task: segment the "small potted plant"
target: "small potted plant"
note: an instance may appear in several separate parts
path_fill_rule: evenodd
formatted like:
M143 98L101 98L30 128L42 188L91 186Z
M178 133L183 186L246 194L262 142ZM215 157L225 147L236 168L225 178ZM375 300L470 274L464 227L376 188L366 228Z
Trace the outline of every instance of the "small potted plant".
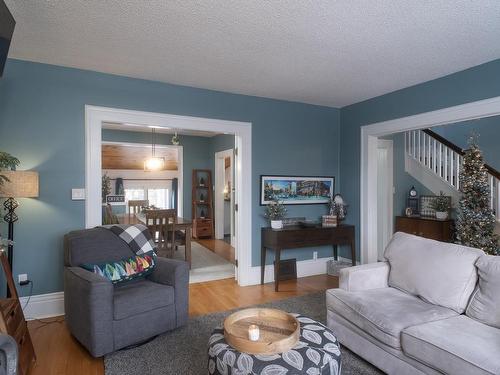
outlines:
M271 229L283 229L283 219L286 215L287 210L282 203L278 200L273 200L266 208L264 215L268 220L269 218L271 225Z
M450 198L451 197L444 195L442 191L439 196L435 196L437 197L431 202L430 207L435 210L436 219L440 220L444 220L448 219L449 211L451 209Z

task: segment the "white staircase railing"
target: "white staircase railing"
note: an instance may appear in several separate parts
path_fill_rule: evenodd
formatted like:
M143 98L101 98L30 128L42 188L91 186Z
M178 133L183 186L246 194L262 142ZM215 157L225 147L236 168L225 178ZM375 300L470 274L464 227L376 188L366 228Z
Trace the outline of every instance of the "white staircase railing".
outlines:
M454 189L459 191L460 187L460 167L463 161L463 152L460 148L449 143L445 144L436 136L430 131L420 130L414 130L405 132L405 152L407 157L411 157L425 168L429 170L439 178L448 184ZM488 167L488 178L490 189L490 207L495 211L497 220L500 221L500 180L498 172L495 171Z

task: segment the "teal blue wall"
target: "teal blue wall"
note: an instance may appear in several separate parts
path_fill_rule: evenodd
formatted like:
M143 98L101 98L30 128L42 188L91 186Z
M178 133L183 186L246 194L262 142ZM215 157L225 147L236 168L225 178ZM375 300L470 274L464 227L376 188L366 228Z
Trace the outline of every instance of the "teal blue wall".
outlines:
M406 204L409 191L413 185L417 191L418 195L435 195L418 181L405 171L405 146L404 133L397 133L383 138L393 140L393 183L395 190L393 198L393 211L395 216L403 215L407 204Z
M84 104L249 122L252 122L252 196L244 199L251 199L253 219L251 231L253 236L252 265L259 265L260 239L260 227L266 223L261 216L263 209L259 205L259 178L260 174L321 175L338 175L339 169L338 147L340 110L331 108L211 91L55 66L8 59L3 77L0 81L0 149L16 155L22 162L20 169L36 169L40 175L40 199L22 199L18 212L20 219L16 226L16 238L14 274L27 273L34 282L33 294L41 294L62 290L62 238L65 232L84 227L84 202L70 200L70 188L84 186ZM290 216L318 217L327 210L322 206L294 206L289 209ZM311 249L284 254L296 256L299 260L313 257ZM329 249L321 249L319 256L330 255ZM6 233L6 227L2 224L0 233ZM27 294L27 288L22 288L22 294Z
M360 130L361 126L382 121L416 114L483 99L500 96L500 59L444 77L348 106L341 109L340 152L340 190L350 205L349 213L346 222L354 224L359 228L360 196ZM347 250L343 255L348 256ZM358 231L358 244L359 242L359 229Z
M475 133L479 135L479 145L482 151L485 162L494 168L500 171L500 115L476 120L444 125L432 128L432 130L463 149L468 148L468 140L471 134Z

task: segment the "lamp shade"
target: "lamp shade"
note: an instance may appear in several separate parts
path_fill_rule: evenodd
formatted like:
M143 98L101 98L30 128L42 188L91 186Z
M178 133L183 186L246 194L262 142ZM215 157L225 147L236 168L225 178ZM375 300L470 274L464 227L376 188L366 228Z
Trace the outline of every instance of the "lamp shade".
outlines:
M34 171L1 171L0 173L8 178L10 181L4 181L3 185L0 186L0 198L34 198L39 196L39 179L38 172Z

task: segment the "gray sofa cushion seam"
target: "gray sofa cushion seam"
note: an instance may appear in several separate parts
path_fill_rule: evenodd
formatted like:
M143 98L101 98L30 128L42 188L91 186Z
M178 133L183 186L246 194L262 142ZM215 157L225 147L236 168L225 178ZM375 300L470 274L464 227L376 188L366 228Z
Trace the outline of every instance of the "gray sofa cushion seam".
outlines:
M469 285L474 275L475 272L477 276L477 269L475 265L470 275L469 279L467 283L467 287ZM464 299L464 298L466 291L467 288L465 288L462 292L460 299L461 303ZM474 292L469 295L469 303L470 301L471 296L475 294L475 292ZM469 304L468 302L462 312L466 310ZM476 285L477 283L478 279L477 281L476 279Z
M495 374L490 372L482 367L461 357L456 354L449 351L430 342L429 341L422 338L418 337L403 330L402 335L404 334L412 337L417 340L424 342L434 347L447 353L452 356L464 361L474 366L479 368L492 375L496 375ZM421 362L422 362L438 371L443 371L441 370L436 368L430 364L422 360L411 355L406 352L403 346L402 345L403 352L410 357Z
M76 267L66 267L72 274L73 275L79 279L82 280L88 284L95 285L106 285L111 284L111 281L110 281L102 276L98 275L94 273L79 267L80 268L86 272L87 272L100 278L102 278L102 280L96 281L89 280L88 278L83 277L77 273L70 269L73 268L78 268Z
M465 315L472 319L477 320L475 321L479 321L474 318L475 317L469 316L469 310L470 306L476 295L479 291L479 285L477 285L475 289L470 298L465 311Z
M128 319L134 316L143 314L149 312L155 311L157 310L166 308L171 306L175 306L175 301L174 303L167 305L160 306L156 308L141 312L131 315L125 317L121 319L115 319L113 316L113 321L115 322L119 322L123 320Z
M348 307L348 309L352 311L357 314L358 314L364 318L382 332L388 335L397 339L394 335L388 332L387 332L377 325L370 320L370 319L359 312L356 311L351 307L343 301L333 294L329 294L332 296L342 303L343 304ZM352 322L350 323L354 324L356 327L356 324ZM371 335L367 332L369 335L373 337L372 335ZM378 340L375 336L374 339L376 339ZM361 327L358 328L362 329Z

